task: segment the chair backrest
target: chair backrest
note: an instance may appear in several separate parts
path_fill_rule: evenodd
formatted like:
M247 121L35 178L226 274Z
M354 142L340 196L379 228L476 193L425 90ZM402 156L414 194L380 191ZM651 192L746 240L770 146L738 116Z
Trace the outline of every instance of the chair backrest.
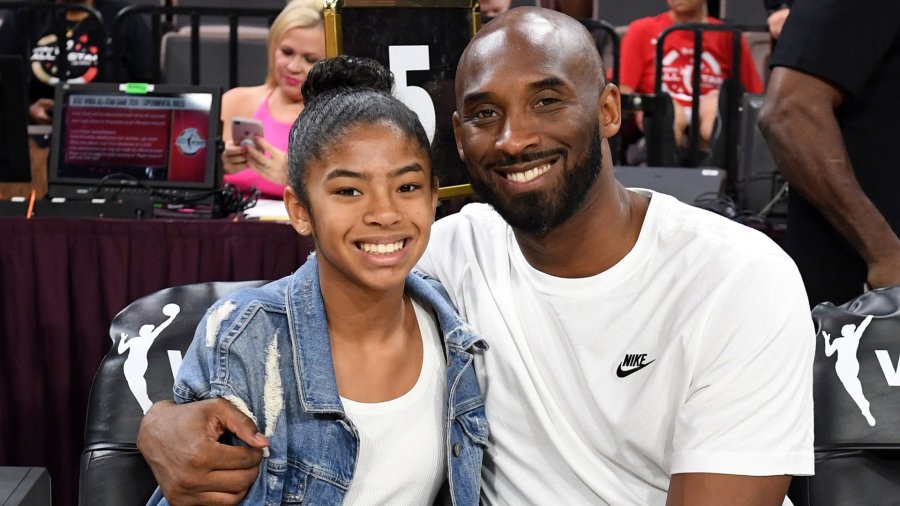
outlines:
M900 286L869 292L840 306L835 306L829 302L817 305L812 314L817 330L814 369L814 393L816 468L813 477L795 478L791 488L791 500L798 506L824 506L854 504L877 505L896 505L900 496L900 368Z
M644 128L643 135L646 140L644 148L645 152L638 156L639 161L630 160L628 155L624 153L620 156L613 155L614 161L622 160L624 165L638 165L644 162L649 166L660 167L670 167L678 165L676 148L673 129L674 119L674 106L668 94L662 93L657 95L643 94L623 94L621 101L623 114L627 115L639 111L644 114ZM624 132L616 135L622 137L615 142L620 147L627 149L630 142Z
M227 89L232 86L229 79L229 67L221 63L229 60L229 41L228 26L202 26L199 33L200 52L199 57L199 85L218 86ZM262 84L266 80L268 59L267 44L268 28L240 26L238 30L237 54L238 60L237 86L254 86ZM161 81L170 84L191 84L190 30L183 30L165 34L162 39L161 52Z
M765 84L768 80L768 62L771 55L772 47L772 40L770 32L751 31L743 33L756 67L758 74Z
M114 318L110 330L112 347L101 363L91 389L85 427L85 445L81 457L79 487L79 505L112 505L123 506L145 504L156 487L155 479L136 446L136 437L142 417L153 402L173 398L172 386L183 355L192 341L196 326L207 310L215 301L240 288L263 285L264 281L210 282L170 288L142 297L125 308Z
M125 47L126 25L136 16L144 18L150 27L150 40L147 41L153 56L162 65L155 67L151 82L159 82L214 85L218 84L228 89L241 85L259 85L264 78L267 62L266 39L269 25L280 13L282 9L260 8L255 3L253 7L230 8L202 6L170 6L132 5L120 10L114 21L111 47ZM126 54L113 54L115 75L123 75ZM163 80L163 65L175 65L175 69L165 69L168 80ZM191 33L196 34L196 46L192 44ZM163 48L164 41L174 51ZM170 34L174 28L180 26L175 35ZM171 42L163 38L175 38Z

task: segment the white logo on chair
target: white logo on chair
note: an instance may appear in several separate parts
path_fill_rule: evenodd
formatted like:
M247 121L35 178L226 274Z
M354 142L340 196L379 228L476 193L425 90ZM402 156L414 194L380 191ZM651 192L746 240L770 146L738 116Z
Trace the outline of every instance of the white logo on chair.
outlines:
M870 410L870 404L863 392L861 383L858 377L860 368L857 353L861 338L873 317L869 314L858 327L853 324L844 325L841 329L841 336L831 339L829 332L821 331L825 342L825 357L831 357L834 353L839 352L835 362L835 370L845 389L858 406L870 426L876 426L876 421Z
M171 324L180 311L178 304L171 303L165 305L162 310L163 315L168 316L167 320L161 323L158 327L152 324L143 325L140 329L138 335L130 338L125 332L121 333L117 350L119 354L129 351L128 357L124 360L123 371L129 387L135 398L139 403L144 413L148 411L152 404L147 392L147 385L144 377L148 367L147 354L153 343L163 330Z

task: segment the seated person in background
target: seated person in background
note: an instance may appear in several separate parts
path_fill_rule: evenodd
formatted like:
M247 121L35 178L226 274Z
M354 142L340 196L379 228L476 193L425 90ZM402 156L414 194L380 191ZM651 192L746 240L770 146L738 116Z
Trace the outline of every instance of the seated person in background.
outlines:
M268 451L244 502L251 505L278 504L299 500L311 505L402 504L433 504L445 482L454 505L478 505L482 452L488 438L484 407L473 364L473 350L486 348L482 339L469 331L435 281L410 273L428 244L437 201L437 178L432 174L430 144L416 114L391 95L391 73L373 60L344 56L321 62L312 69L302 91L308 105L290 132L289 161L290 187L283 193L291 222L299 234L315 238L316 254L293 274L265 286L236 292L216 303L200 323L173 388L180 403L223 397L253 418L261 435L255 437ZM221 504L226 498L209 496L200 502ZM165 502L159 489L149 503Z
M65 15L68 52L67 66L58 60L60 46L57 39L57 13L46 11L33 11L29 19L19 11L8 11L0 30L0 54L27 55L32 72L29 93L29 113L31 121L38 124L49 124L53 122L48 112L53 106L54 85L60 81L74 83L107 82L114 80L113 69L114 63L105 53L107 49L105 36L113 37L113 23L119 11L131 4L116 0L57 0L58 3L80 5L96 9L103 17L103 27L82 11L70 10ZM141 82L150 82L154 71L149 29L144 21L138 16L129 18L123 27L125 46L114 48L117 55L123 55L124 59L122 81Z
M323 3L319 0L291 0L270 27L268 42L268 73L265 83L259 86L234 88L223 95L221 114L224 132L225 148L222 158L225 175L224 181L234 185L244 192L254 185L264 198L281 199L287 182L286 153L290 128L304 106L301 88L312 65L325 57L325 43L322 10ZM234 116L249 117L262 121L264 136L255 140L258 147L233 142L231 123Z
M483 17L488 17L492 18L509 10L511 4L511 0L479 0L480 12Z
M620 57L620 88L623 93L653 93L655 85L655 65L657 37L667 28L677 23L699 23L722 24L720 20L707 15L706 0L668 0L669 11L656 16L638 19L630 24L622 42ZM688 31L678 31L666 37L662 63L663 91L671 95L674 102L674 130L676 146L684 146L685 130L689 127L692 117L692 84L694 35ZM729 33L703 33L703 48L701 71L699 148L708 151L718 106L718 91L725 79L734 75L734 66L732 61L732 38ZM752 93L762 93L764 88L756 69L746 42L742 41L739 77L746 91Z

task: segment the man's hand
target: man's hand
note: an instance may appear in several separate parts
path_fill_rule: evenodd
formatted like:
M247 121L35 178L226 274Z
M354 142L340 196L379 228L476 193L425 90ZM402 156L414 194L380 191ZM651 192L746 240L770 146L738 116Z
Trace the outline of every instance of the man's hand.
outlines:
M170 401L161 401L154 404L142 420L136 444L149 464L165 496L171 504L235 504L242 500L259 473L258 466L262 458L262 448L268 446L268 441L258 432L254 423L226 400L216 399L180 405ZM231 432L253 448L220 444L218 440L224 432Z
M52 109L54 105L54 101L52 99L42 98L29 106L29 115L33 123L38 124L52 124L52 118L47 112Z

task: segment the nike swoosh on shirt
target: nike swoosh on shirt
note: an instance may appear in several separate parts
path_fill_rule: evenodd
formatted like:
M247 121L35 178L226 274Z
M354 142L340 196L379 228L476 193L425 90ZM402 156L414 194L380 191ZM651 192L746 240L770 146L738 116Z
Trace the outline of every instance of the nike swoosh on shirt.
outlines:
M628 376L646 367L655 362L655 359L642 365L635 367L631 369L625 370L622 369L622 364L619 364L616 373L619 378L623 378Z

